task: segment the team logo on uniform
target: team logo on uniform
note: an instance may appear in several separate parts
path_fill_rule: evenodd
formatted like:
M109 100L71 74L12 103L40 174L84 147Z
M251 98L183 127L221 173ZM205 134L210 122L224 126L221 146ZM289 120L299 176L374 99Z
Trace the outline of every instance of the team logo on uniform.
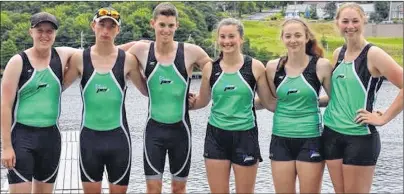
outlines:
M109 88L106 86L98 84L95 85L96 89L96 93L107 92L109 91Z
M296 93L296 94L300 92L298 89L289 89L287 93L287 95Z
M154 66L155 64L155 62L153 61L149 63L150 66Z
M174 82L172 80L165 78L162 76L159 77L160 85L165 84L171 84Z
M320 153L314 150L311 150L310 153L310 158L320 157L321 156Z
M245 155L244 158L243 162L245 163L251 161L255 160L254 159L254 157L252 156Z
M344 74L341 74L337 75L336 79L340 79L338 78L344 79L346 76Z
M37 87L37 90L41 88L45 88L48 87L48 83L39 83Z
M224 89L225 93L227 91L236 90L237 87L234 85L226 85Z

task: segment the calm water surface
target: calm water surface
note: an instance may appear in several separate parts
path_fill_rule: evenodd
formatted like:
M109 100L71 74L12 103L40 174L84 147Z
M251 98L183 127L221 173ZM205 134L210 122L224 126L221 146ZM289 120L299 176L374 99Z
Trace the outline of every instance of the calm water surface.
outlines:
M381 137L382 145L381 153L377 165L371 192L403 193L403 116L401 112L396 118L384 126L378 128ZM143 133L146 122L148 99L140 94L132 84L130 83L127 91L126 104L127 115L132 141L132 163L130 180L128 192L132 193L145 192L145 180L143 172L143 157L142 153L143 137ZM209 192L205 171L203 155L203 148L206 126L209 114L210 104L206 108L190 112L192 127L192 158L191 169L188 181L188 192L206 193ZM265 110L261 110L257 112L257 117L259 132L259 141L261 149L261 153L264 160L259 166L255 190L258 193L273 193L274 189L272 181L269 154L269 148L273 114ZM62 130L79 130L81 121L81 113L82 105L78 83L77 82L64 92L62 98L62 112L60 120L60 126ZM389 82L384 82L379 92L375 108L385 110L394 99L399 90ZM167 160L163 180L163 192L170 192L170 180L171 176L168 169L168 162ZM323 181L322 192L333 192L332 184L327 170L325 170ZM191 88L191 92L198 92L200 83L200 80L192 80ZM231 191L235 193L234 177L231 173L230 185ZM5 181L5 170L2 168L2 182Z

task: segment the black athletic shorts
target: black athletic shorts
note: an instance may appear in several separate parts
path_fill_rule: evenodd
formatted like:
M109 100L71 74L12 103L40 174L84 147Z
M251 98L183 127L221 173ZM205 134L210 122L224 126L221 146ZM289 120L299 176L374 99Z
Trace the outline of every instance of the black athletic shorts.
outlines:
M17 122L12 128L11 136L12 144L16 158L16 164L14 168L8 171L8 178L9 184L14 184L24 182L30 182L34 179L46 183L54 183L57 176L61 150L61 135L57 125L55 125L48 127L34 127L25 125Z
M322 135L323 143L325 158L326 160L343 159L343 164L352 165L368 166L372 166L376 165L377 160L380 153L381 147L380 137L378 132L376 131L368 135L361 135L355 136L342 134L335 131L324 125L324 130Z
M274 161L292 161L294 160L308 162L319 162L323 161L323 157L322 148L321 137L305 138L291 138L272 135L271 139L270 148L270 159Z
M251 129L243 131L236 131L224 130L211 125L208 122L207 128L204 147L204 157L208 159L228 160L235 164L243 166L250 166L255 165L258 161L262 163L262 158L260 153L260 149L258 139L258 130L256 126Z

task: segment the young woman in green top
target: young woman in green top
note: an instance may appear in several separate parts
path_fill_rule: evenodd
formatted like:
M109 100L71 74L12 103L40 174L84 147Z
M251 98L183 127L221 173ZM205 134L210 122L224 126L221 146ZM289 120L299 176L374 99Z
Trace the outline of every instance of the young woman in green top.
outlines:
M261 99L262 103L268 110L274 100L267 96L271 96L267 82L264 65L259 61L249 56L242 54L241 48L244 36L244 30L241 22L232 18L228 18L221 21L218 25L218 41L221 51L220 57L212 63L205 65L202 74L202 81L198 97L190 97L190 104L192 109L202 108L208 104L211 98L213 101L208 123L204 148L205 165L210 189L212 193L229 193L229 178L231 166L233 168L235 177L236 193L253 193L254 189L257 170L259 161L262 161L258 140L258 132L254 104L254 98L256 90Z
M336 23L339 31L345 40L345 44L334 51L333 58L336 62L331 81L331 89L330 100L324 115L324 126L323 139L326 163L336 192L357 193L370 193L375 166L381 149L380 138L375 126L382 126L391 120L403 110L403 69L384 51L366 41L363 35L366 21L365 13L357 3L346 3L337 10ZM386 77L389 81L400 89L398 96L383 115L373 109L376 95L383 81L382 76Z
M322 85L327 93L329 92L332 67L327 59L323 58L323 51L319 46L313 34L307 24L303 21L299 19L289 19L282 24L281 39L287 50L287 56L267 62L267 75L270 87L277 99L276 108L274 113L272 135L270 147L270 154L272 173L276 193L295 193L296 176L299 180L300 192L305 193L320 193L324 166L321 141L322 121L320 108L319 94Z

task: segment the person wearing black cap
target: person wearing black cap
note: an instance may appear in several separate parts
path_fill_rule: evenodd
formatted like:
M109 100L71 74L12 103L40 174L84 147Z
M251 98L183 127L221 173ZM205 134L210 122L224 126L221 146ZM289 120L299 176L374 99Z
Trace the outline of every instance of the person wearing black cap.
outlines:
M146 85L138 67L137 59L132 54L127 54L121 49L114 45L114 41L120 30L121 20L120 14L114 9L109 7L99 9L94 16L91 27L95 34L96 40L96 44L83 51L77 52L73 55L70 65L71 65L65 76L66 87L75 80L79 75L81 79L80 85L82 89L81 93L83 101L82 122L80 137L80 165L81 179L83 183L83 189L85 193L100 193L103 173L105 167L108 174L109 188L110 193L126 193L129 180L131 163L131 141L126 116L125 108L126 78L129 78L138 88L143 95L147 95Z
M43 12L32 15L31 20L31 27L29 33L33 40L33 46L14 56L10 59L5 69L1 85L1 134L2 154L1 159L2 165L8 169L9 193L15 193L51 193L57 175L61 149L61 137L58 124L58 119L60 115L60 105L64 70L70 58L76 49L68 47L52 47L54 43L59 23L55 16L46 12Z

